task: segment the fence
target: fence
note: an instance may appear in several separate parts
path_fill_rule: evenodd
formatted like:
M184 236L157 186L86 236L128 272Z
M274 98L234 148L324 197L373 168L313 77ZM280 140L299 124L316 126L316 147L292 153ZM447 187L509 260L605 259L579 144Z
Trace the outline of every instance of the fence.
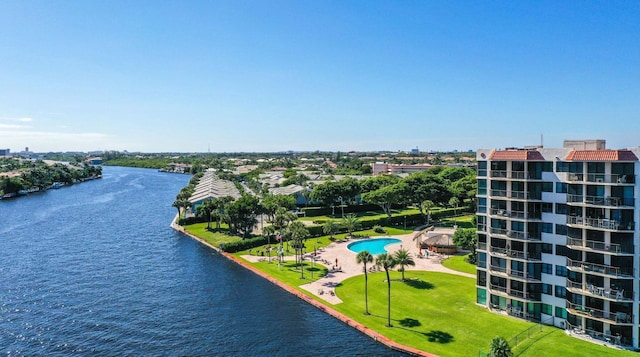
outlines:
M525 340L529 338L534 334L541 332L544 326L553 325L553 316L545 321L538 323L519 333L515 336L510 339L509 342L510 346L514 347Z

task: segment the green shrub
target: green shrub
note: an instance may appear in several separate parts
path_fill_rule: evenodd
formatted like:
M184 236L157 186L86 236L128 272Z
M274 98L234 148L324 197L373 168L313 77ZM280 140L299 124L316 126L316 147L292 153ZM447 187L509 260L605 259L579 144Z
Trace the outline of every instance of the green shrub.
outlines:
M377 225L373 226L373 228L374 232L383 234L386 233L386 232L383 227L379 225Z
M249 249L267 244L269 243L267 237L261 236L254 238L241 240L239 241L225 243L220 245L220 249L226 252L230 253L234 253L240 251Z

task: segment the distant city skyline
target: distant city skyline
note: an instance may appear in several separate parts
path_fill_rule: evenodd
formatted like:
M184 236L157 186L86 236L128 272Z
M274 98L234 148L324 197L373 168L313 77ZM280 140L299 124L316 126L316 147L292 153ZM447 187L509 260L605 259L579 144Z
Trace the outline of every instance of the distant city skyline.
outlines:
M571 2L541 1L502 2L292 1L178 1L40 2L29 0L0 4L0 149L41 152L114 150L136 152L396 151L445 151L539 145L544 134L544 147L561 147L564 139L606 139L608 148L640 147L640 2Z

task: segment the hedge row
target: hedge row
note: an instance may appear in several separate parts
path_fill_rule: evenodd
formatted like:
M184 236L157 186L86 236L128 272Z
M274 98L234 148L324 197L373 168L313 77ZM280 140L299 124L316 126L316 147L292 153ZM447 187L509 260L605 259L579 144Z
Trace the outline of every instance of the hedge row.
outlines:
M354 213L372 211L379 211L381 206L370 204L362 204L360 205L351 205L342 207L338 206L335 206L334 212L341 214L343 209L345 214L348 213ZM325 216L331 215L332 211L331 207L306 207L301 209L304 211L306 217Z
M220 245L220 249L224 251L224 252L233 253L240 251L249 249L267 244L268 244L268 237L260 236L255 238L245 239L238 241L226 243Z

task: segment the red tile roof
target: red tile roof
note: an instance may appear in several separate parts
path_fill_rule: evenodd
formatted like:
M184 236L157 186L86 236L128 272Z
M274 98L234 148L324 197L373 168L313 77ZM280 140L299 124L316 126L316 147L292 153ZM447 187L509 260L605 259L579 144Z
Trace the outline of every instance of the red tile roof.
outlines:
M534 150L509 150L499 151L497 150L492 152L489 158L491 160L521 161L520 160L524 161L528 160L533 161L544 161L543 156L538 151Z
M566 159L572 161L638 161L638 159L634 153L628 150L575 150L570 152Z

